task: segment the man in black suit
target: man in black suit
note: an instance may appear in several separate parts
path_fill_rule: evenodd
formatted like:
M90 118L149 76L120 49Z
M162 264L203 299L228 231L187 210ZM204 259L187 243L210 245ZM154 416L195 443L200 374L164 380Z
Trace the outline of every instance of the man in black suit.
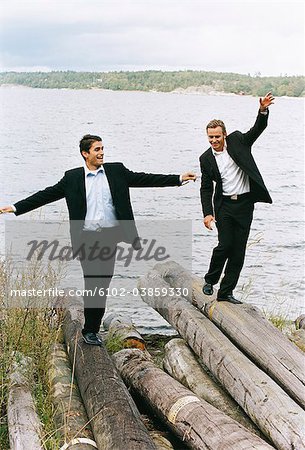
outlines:
M14 204L0 209L0 213L14 212L18 216L65 197L69 213L71 239L74 256L80 257L85 283L84 309L85 323L82 331L85 342L92 345L101 345L101 340L97 334L104 314L108 288L114 271L115 255L117 243L123 241L131 244L134 249L141 248L140 241L134 220L129 191L129 187L154 187L179 186L184 182L191 180L196 181L196 175L190 171L180 175L164 175L130 171L121 163L104 163L104 148L102 140L99 136L85 135L80 142L80 152L85 162L84 167L78 167L67 171L58 183L34 194ZM91 258L80 254L79 249L83 248L90 249L97 246L105 252L105 258Z
M260 105L258 114L254 125L248 132L244 133L237 131L227 135L224 123L220 120L213 120L208 123L206 128L207 134L211 147L200 156L200 162L202 175L201 186L201 201L205 227L211 230L214 221L218 231L218 245L214 248L208 271L204 278L203 294L208 295L213 295L213 286L218 282L225 266L224 273L217 296L217 301L228 301L236 304L243 303L234 297L233 291L237 284L244 261L247 242L250 230L255 202L262 202L273 203L252 155L251 148L253 144L267 126L269 112L268 107L272 104L274 99L270 92L264 98L260 98Z

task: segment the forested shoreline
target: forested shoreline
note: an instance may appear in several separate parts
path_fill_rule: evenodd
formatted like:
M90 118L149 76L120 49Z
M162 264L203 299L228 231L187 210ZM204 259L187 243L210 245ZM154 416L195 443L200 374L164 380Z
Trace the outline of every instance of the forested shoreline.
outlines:
M117 72L87 72L65 71L39 72L0 72L0 85L19 85L34 88L57 89L101 89L169 92L185 90L190 91L196 91L208 94L221 92L230 94L261 96L270 90L276 96L305 97L305 76L289 76L263 77L259 73L253 76L241 74L217 72L195 71L188 70L167 72L154 70L132 72L123 71Z

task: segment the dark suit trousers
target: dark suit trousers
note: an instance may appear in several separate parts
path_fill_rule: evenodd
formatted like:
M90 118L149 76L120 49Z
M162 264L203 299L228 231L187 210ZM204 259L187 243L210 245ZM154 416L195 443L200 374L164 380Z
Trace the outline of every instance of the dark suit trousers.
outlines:
M107 228L100 232L90 231L84 231L82 234L81 244L85 250L85 254L80 259L84 277L84 314L85 320L83 332L92 332L97 333L100 328L102 319L105 312L107 296L107 292L113 275L115 264L115 259L117 244L120 240L118 236L118 228Z
M220 284L220 288L218 292L218 298L223 298L232 293L237 284L244 261L247 243L253 216L254 204L247 194L234 201L225 196L218 213L216 224L218 232L218 244L213 251L209 269L205 277L205 281L214 285L219 281L224 267L225 266L224 276Z

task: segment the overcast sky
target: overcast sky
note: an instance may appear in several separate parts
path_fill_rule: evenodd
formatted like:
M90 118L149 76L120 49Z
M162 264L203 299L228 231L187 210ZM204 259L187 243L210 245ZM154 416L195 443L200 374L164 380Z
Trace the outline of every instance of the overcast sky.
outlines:
M64 70L93 71L160 69L164 70L193 69L255 74L259 72L263 75L304 75L304 1L251 1L230 2L183 0L108 0L1 0L0 33L0 70L32 71L37 70Z

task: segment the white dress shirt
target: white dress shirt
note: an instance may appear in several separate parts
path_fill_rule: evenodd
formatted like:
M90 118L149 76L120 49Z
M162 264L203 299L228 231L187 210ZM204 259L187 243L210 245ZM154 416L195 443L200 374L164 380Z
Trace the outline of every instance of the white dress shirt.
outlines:
M239 195L250 192L249 176L240 168L237 165L228 153L225 145L221 152L217 152L212 149L213 154L214 154L219 171L222 179L223 195L227 196L231 196L235 194Z
M84 230L94 231L100 228L108 228L120 225L119 224L116 214L108 181L103 167L92 171L87 168L87 166L84 166L85 172L85 185L86 193L87 211L84 226Z
M89 168L84 164L85 176L85 183L87 210L84 226L84 230L96 231L99 228L109 228L119 225L116 215L108 182L107 177L102 167L93 171L88 169ZM181 186L183 184L182 175L179 176ZM13 211L16 212L16 208L14 205L10 205ZM101 175L97 174L101 173Z

